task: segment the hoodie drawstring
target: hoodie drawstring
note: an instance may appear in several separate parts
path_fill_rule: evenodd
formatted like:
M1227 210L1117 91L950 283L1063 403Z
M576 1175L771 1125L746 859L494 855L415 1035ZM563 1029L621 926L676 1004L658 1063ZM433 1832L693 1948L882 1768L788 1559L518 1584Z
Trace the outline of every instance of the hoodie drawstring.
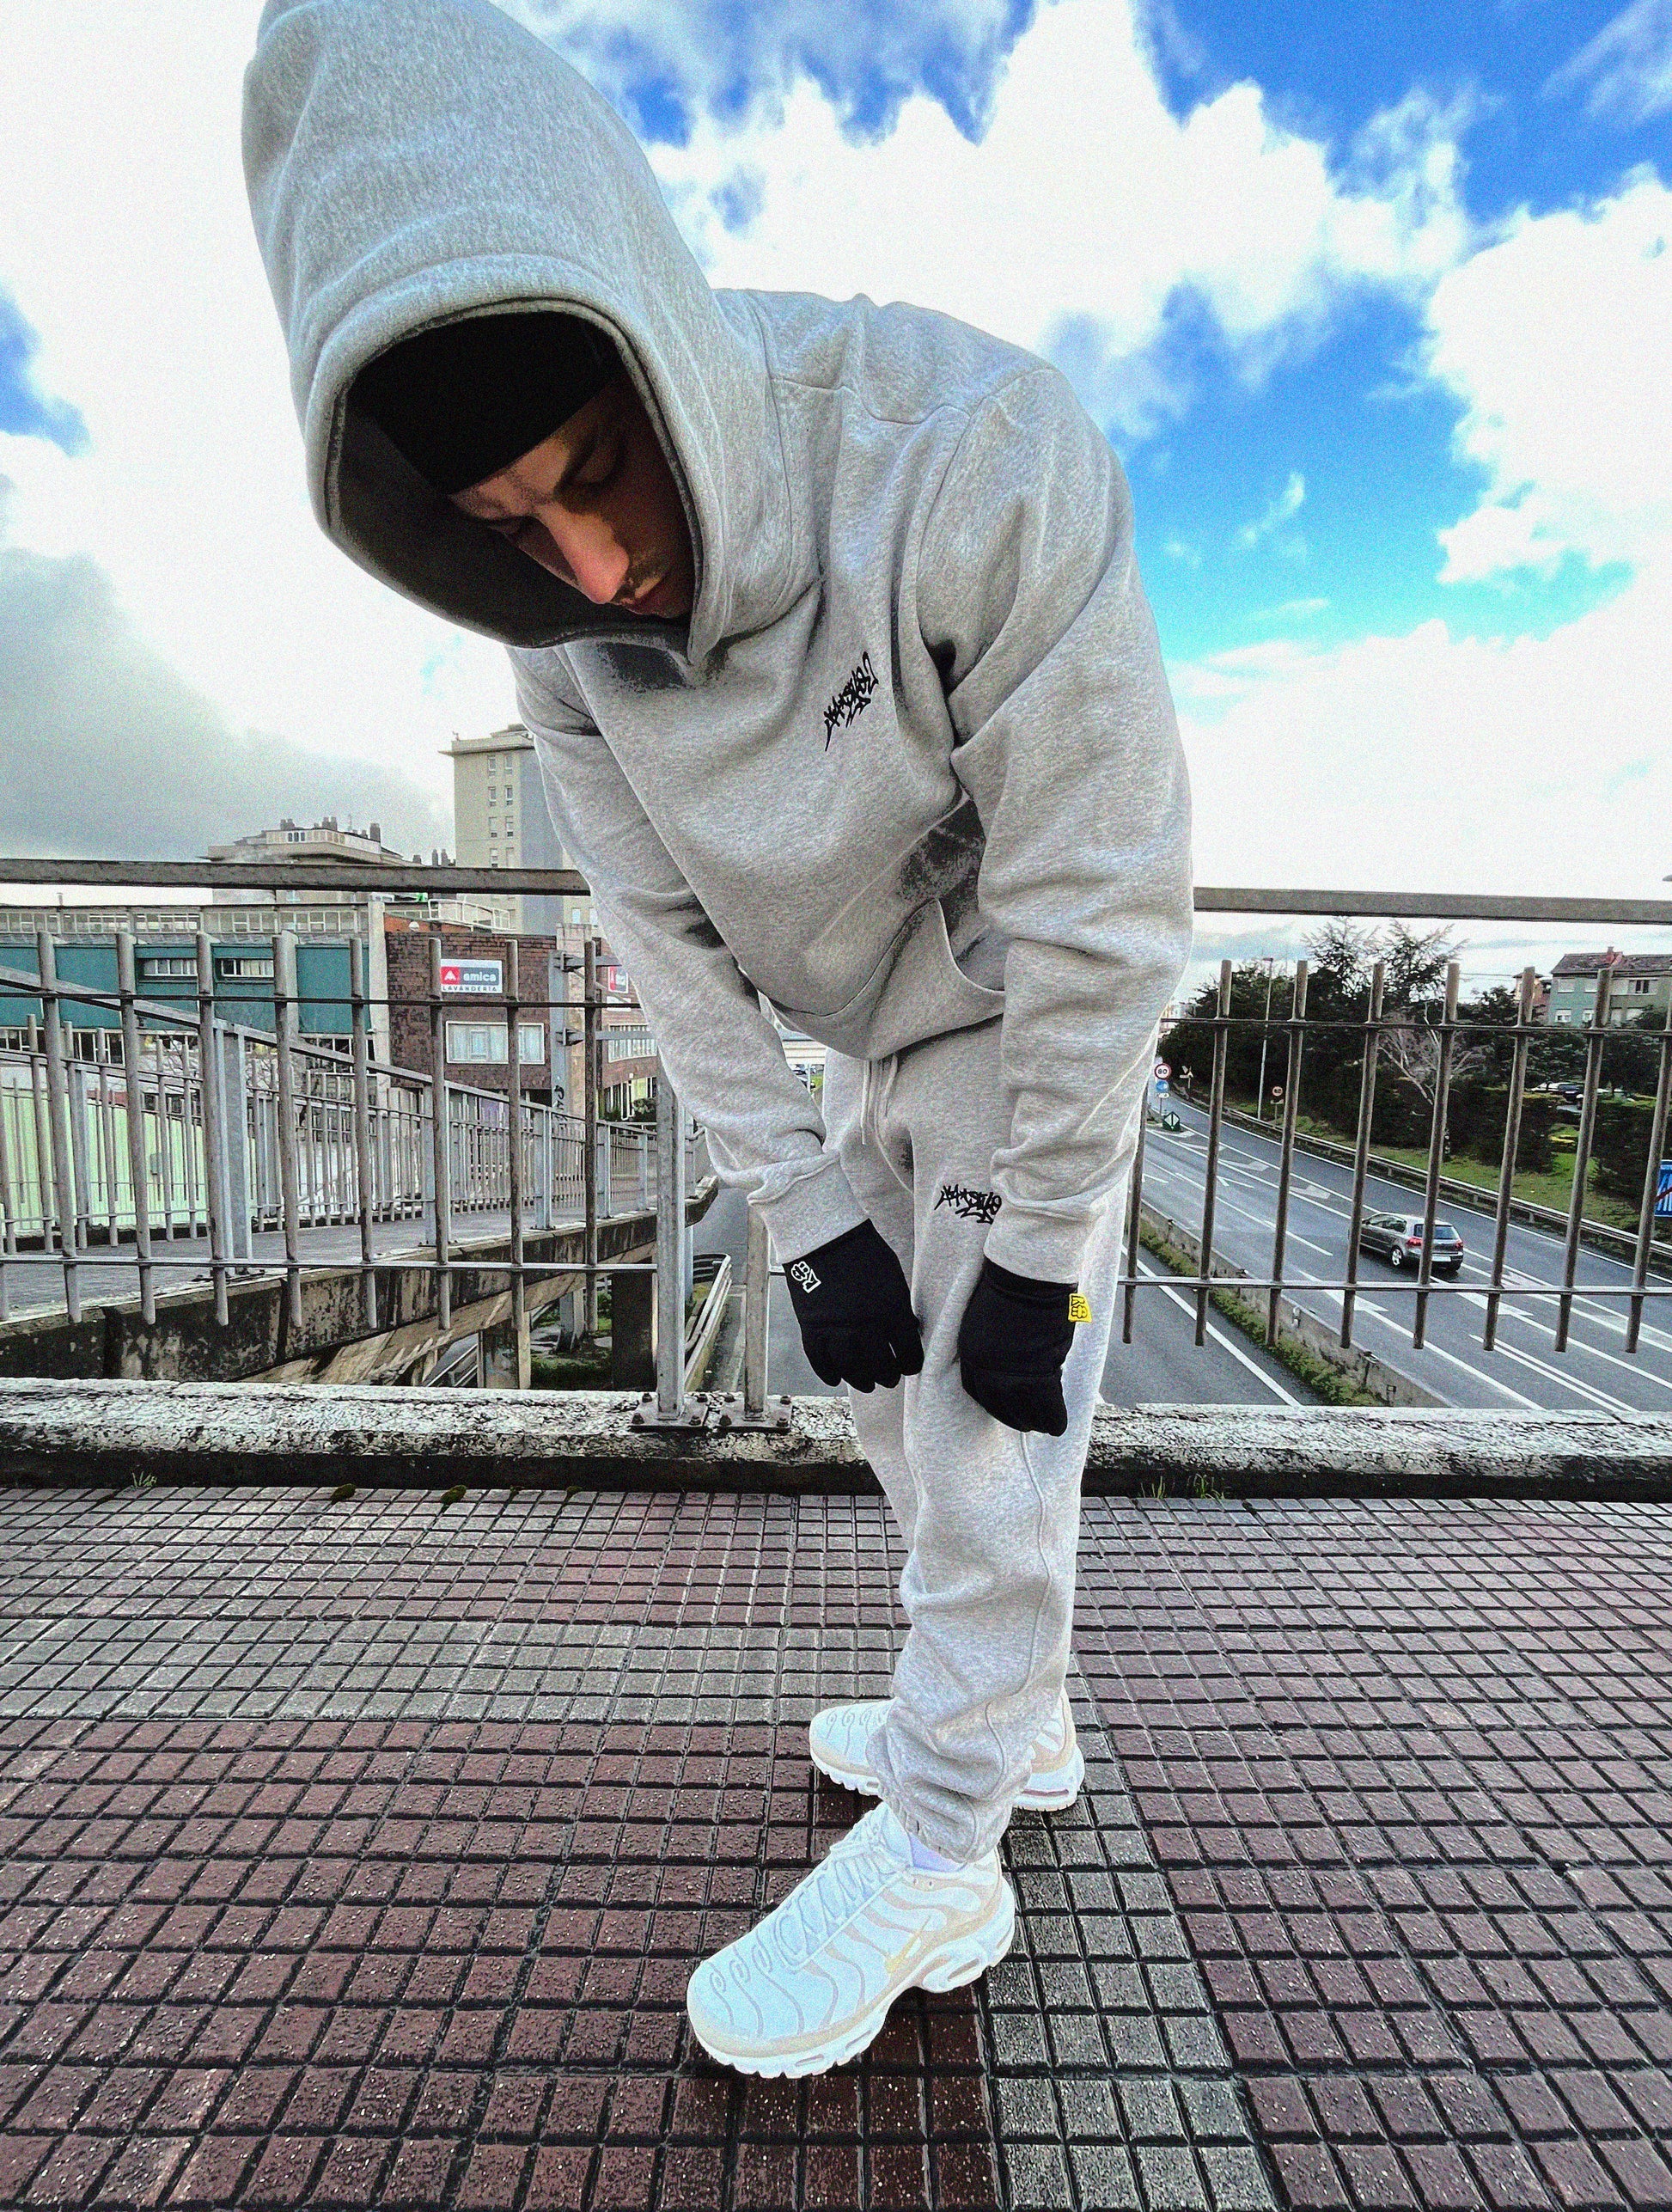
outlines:
M860 1114L862 1140L874 1146L901 1188L910 1195L912 1184L895 1165L882 1140L882 1124L888 1109L898 1073L899 1056L896 1053L878 1062L867 1058L863 1064Z

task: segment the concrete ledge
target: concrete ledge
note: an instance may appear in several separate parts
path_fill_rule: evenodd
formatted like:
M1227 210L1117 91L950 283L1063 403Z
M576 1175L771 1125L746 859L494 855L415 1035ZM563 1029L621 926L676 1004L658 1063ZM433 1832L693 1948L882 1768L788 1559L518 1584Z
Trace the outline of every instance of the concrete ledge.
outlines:
M0 1482L14 1484L102 1483L146 1478L170 1483L388 1485L440 1489L452 1485L849 1492L876 1490L843 1400L796 1398L790 1431L656 1436L627 1427L638 1396L611 1393L460 1392L352 1387L27 1379L0 1381ZM1672 1500L1672 1416L1447 1409L1142 1406L1098 1410L1087 1468L1088 1493L1241 1497L1410 1496Z

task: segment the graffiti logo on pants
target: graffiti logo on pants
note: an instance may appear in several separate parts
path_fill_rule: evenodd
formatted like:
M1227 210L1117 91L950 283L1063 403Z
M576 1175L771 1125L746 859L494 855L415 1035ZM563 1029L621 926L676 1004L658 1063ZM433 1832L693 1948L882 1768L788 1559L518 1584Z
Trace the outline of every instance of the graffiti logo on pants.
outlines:
M948 1207L963 1219L974 1219L989 1225L994 1220L1001 1203L998 1194L971 1189L953 1182L942 1184L936 1207Z
M834 730L849 727L869 704L877 689L877 680L868 649L839 690L835 693L824 711L825 749L828 749Z
M821 1279L805 1260L797 1260L786 1270L789 1279L804 1292L811 1293L821 1286Z

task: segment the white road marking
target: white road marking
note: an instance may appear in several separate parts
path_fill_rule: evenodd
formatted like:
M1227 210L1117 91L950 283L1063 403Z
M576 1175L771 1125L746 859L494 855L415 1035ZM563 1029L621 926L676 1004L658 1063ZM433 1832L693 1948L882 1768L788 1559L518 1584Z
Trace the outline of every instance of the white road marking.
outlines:
M1506 1343L1500 1342L1496 1349L1503 1354L1606 1410L1622 1415L1636 1414L1642 1409L1584 1383L1529 1353Z
M1263 1370L1253 1358L1210 1320L1206 1334L1250 1372L1282 1402L1294 1406L1308 1402L1292 1394ZM1184 1311L1194 1324L1195 1301L1168 1286L1168 1280L1159 1271L1140 1262L1140 1273L1163 1284L1163 1296Z
M1487 1372L1477 1367L1431 1341L1424 1349L1519 1404L1535 1410L1545 1411L1550 1408L1521 1393ZM1366 1313L1400 1340L1402 1348L1411 1349L1408 1329L1394 1321L1385 1310L1361 1292L1355 1298L1355 1316ZM1340 1303L1340 1292L1325 1293Z
M1576 1346L1587 1357L1609 1364L1667 1390L1672 1390L1672 1378L1633 1358L1622 1358L1590 1344ZM1507 1315L1553 1339L1556 1325L1500 1302L1499 1316ZM1470 1291L1462 1294L1466 1302L1485 1310L1490 1303L1486 1294Z
M1641 1410L1500 1341L1494 1348L1576 1394L1611 1410L1632 1414ZM1626 1319L1602 1302L1586 1299L1583 1286L1574 1286L1572 1317L1575 1326L1582 1319L1623 1339L1626 1332ZM1549 1410L1431 1341L1425 1348L1522 1404ZM1351 1220L1350 1203L1328 1203L1343 1196L1309 1181L1293 1186L1293 1195L1340 1220ZM1647 1378L1663 1389L1672 1390L1672 1380L1632 1359L1621 1360L1596 1345L1575 1340L1575 1348L1587 1356L1622 1367L1628 1372ZM1506 1264L1504 1278L1504 1289L1559 1290L1561 1285L1553 1280L1531 1276ZM1499 1314L1516 1318L1553 1338L1555 1325L1500 1300ZM1672 1350L1672 1336L1645 1322L1639 1341L1656 1349ZM1356 1301L1357 1310L1368 1311L1409 1343L1408 1329L1402 1332L1361 1294ZM1466 1271L1490 1283L1490 1270L1473 1261L1466 1262ZM1462 1292L1468 1302L1484 1306L1486 1299L1480 1292ZM1272 1224L1257 1219L1254 1225L1270 1230ZM1546 1234L1534 1228L1525 1232L1535 1237ZM1297 1280L1311 1280L1301 1271L1296 1270ZM1308 1243L1291 1230L1292 1241ZM1620 1271L1622 1280L1630 1279L1623 1265ZM1327 1248L1314 1245L1309 1248L1327 1253ZM1339 1292L1323 1294L1339 1299ZM1199 1199L1199 1185L1191 1194Z

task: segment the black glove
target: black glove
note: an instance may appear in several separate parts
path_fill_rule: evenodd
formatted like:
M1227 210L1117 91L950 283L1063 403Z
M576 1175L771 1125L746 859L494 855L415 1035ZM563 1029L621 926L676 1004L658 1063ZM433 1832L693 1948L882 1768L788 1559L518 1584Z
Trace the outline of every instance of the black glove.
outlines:
M1076 1286L1022 1278L986 1257L961 1325L958 1341L961 1381L966 1392L997 1420L1012 1429L1062 1436L1068 1424L1060 1372L1074 1338L1071 1304L1077 1295Z
M845 1381L861 1391L897 1384L904 1374L921 1372L924 1353L905 1274L894 1253L870 1220L786 1265L785 1276L809 1364L827 1384Z

